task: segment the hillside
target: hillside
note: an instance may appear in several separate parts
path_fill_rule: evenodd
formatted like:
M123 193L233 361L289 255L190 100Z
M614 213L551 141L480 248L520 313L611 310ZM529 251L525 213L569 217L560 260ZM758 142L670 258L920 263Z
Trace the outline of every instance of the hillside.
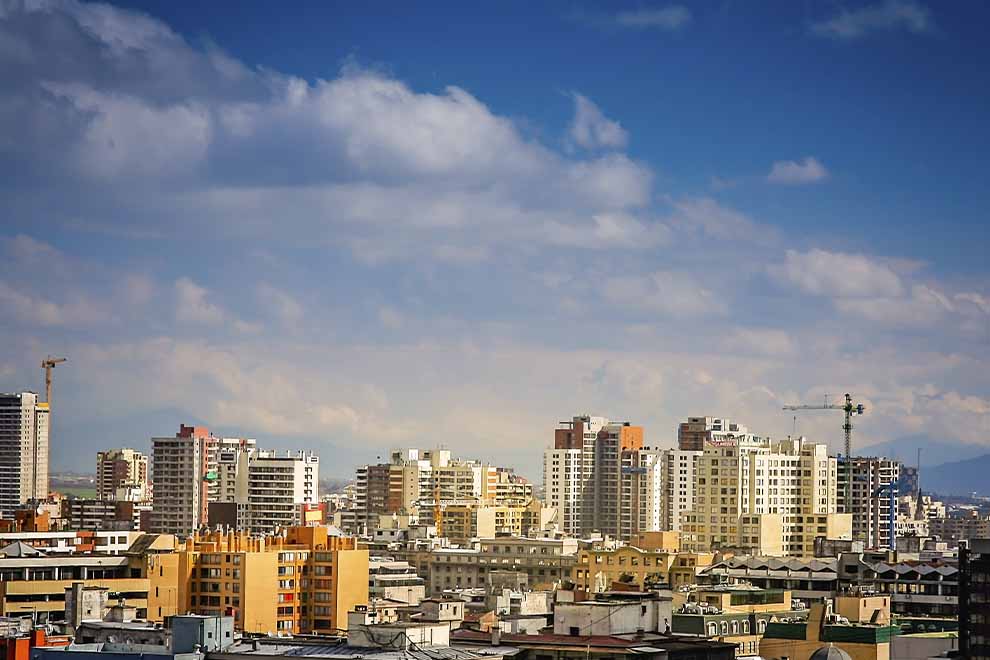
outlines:
M990 495L990 454L985 454L972 458L946 463L932 467L923 467L921 474L921 489L926 492L933 492L944 495L969 495L975 492L981 495Z

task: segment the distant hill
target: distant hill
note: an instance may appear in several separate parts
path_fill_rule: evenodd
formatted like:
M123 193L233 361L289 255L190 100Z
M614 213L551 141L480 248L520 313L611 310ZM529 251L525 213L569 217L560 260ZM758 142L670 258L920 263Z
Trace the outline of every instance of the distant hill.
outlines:
M975 492L981 495L990 495L990 454L984 454L979 456L959 461L955 461L932 467L923 467L921 473L921 489L925 492L933 492L943 495L969 495Z
M945 463L946 459L960 460L975 458L985 454L988 448L986 444L963 443L934 439L926 435L910 435L856 449L854 455L865 456L879 456L899 460L904 464L914 466L917 461L917 449L922 448L922 468L930 468Z

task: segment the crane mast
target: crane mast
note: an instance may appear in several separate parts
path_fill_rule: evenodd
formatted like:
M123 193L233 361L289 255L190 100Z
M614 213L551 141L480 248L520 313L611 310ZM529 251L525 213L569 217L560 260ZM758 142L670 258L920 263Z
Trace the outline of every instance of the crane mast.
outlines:
M49 404L49 409L51 403L52 381L52 370L57 364L66 362L67 358L62 357L54 358L50 355L48 357L42 360L41 368L45 370L45 389L46 397L45 401Z

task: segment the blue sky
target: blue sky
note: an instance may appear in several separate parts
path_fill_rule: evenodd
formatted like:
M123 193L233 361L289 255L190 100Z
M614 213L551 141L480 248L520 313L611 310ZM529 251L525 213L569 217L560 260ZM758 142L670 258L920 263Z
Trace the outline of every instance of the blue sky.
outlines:
M908 438L955 442L975 452L990 442L988 230L986 45L981 30L990 12L982 3L662 3L423 5L303 3L289 11L266 3L195 6L184 3L87 4L49 1L3 4L0 15L0 169L5 206L0 217L0 320L2 389L37 387L39 357L51 351L71 358L57 373L56 468L88 467L96 450L113 445L147 446L147 438L191 420L278 447L309 446L325 455L324 472L340 475L392 445L439 443L538 472L538 452L558 419L588 411L644 423L651 444L672 445L676 420L691 414L728 415L772 435L793 429L779 406L852 390L872 411L858 426L864 444ZM839 420L825 415L801 420L799 431L839 447Z

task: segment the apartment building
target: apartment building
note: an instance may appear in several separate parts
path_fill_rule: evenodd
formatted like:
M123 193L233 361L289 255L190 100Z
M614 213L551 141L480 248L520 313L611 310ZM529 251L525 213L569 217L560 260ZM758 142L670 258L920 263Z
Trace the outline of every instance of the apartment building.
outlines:
M851 538L851 515L837 513L837 466L835 457L828 457L827 446L808 442L803 438L775 442L733 438L722 438L708 441L697 465L696 508L684 514L682 543L684 548L693 551L705 551L718 548L736 548L751 554L774 555L814 556L814 537Z
M662 452L663 494L660 529L665 530L677 531L681 529L681 521L683 513L695 508L695 490L697 461L704 451L675 449L669 449Z
M367 550L357 548L355 538L331 535L326 526L288 528L278 535L258 538L236 533L199 535L188 539L177 551L180 575L179 599L190 612L208 615L229 615L235 617L235 627L245 632L295 634L333 634L347 627L347 612L359 605L367 605L369 592L369 558Z
M972 539L961 545L959 563L959 647L960 657L975 660L990 660L990 539Z
M696 582L695 571L712 563L718 554L710 552L704 553L681 552L676 549L654 548L643 548L633 545L610 548L590 548L579 551L577 561L572 571L572 580L576 588L592 593L610 592L615 584L624 584L645 592L663 586L676 589Z
M222 506L210 505L210 521L228 525L238 530L267 533L282 527L298 526L306 523L302 516L307 506L315 505L318 501L319 459L313 452L278 452L258 449L247 441L222 445L217 455L217 493L211 500Z
M97 452L96 479L96 500L115 500L143 502L150 500L148 456L129 448L122 448Z
M49 492L49 430L50 412L48 403L39 401L38 395L32 392L0 393L0 516L9 517L24 503L46 500Z
M759 444L770 439L754 435L744 426L724 418L710 417L689 417L687 421L681 423L678 427L678 449L688 451L703 451L706 445L723 441L731 441L740 444Z
M544 496L548 506L558 509L562 531L583 536L597 532L614 536L630 535L638 522L638 510L634 520L631 501L638 495L643 480L631 477L639 474L640 467L650 460L646 457L641 461L637 451L643 449L644 432L642 427L625 422L611 422L606 417L574 416L571 421L562 422L554 432L554 445L544 453Z
M75 583L82 583L83 587L107 589L110 600L135 608L138 617L157 622L178 613L174 592L175 576L161 567L162 553L172 554L174 538L170 536L124 534L119 536L79 536L92 542L79 545L87 547L87 551L47 553L20 541L13 542L0 550L0 616L30 616L39 623L61 621L65 619L66 591ZM111 554L104 549L117 546L118 550ZM120 545L128 542L124 549L120 551ZM114 542L97 543L101 539Z
M439 517L436 521L437 534L446 538L452 543L466 543L473 539L500 536L528 536L545 531L556 524L556 510L542 505L540 501L532 498L523 504L501 505L484 505L464 504L440 507Z
M863 541L866 548L892 548L890 522L897 512L891 510L891 499L888 493L878 494L879 488L899 483L901 466L900 462L886 458L868 457L841 458L838 463L837 512L852 514L852 537Z
M207 428L182 425L174 437L152 437L153 478L154 483L151 532L188 536L207 524L211 484L218 478L215 471L210 468L215 464L218 440Z
M414 513L423 524L435 524L434 518L437 507L478 506L514 506L526 504L532 497L532 485L507 469L477 461L454 458L449 450L408 448L390 451L387 462L359 467L356 471L355 501L352 508L341 516L342 522L350 532L366 534L373 530L380 515Z
M388 557L371 557L369 561L369 597L373 599L377 598L417 605L426 597L426 584L424 579L417 574L415 568L405 561L397 561Z
M429 596L441 596L445 590L482 588L486 586L491 572L512 571L525 575L528 587L535 590L550 589L569 579L577 557L578 541L572 538L546 538L500 537L492 539L482 539L467 547L441 547L411 543L407 546L390 548L388 553L397 560L409 562L426 581Z

